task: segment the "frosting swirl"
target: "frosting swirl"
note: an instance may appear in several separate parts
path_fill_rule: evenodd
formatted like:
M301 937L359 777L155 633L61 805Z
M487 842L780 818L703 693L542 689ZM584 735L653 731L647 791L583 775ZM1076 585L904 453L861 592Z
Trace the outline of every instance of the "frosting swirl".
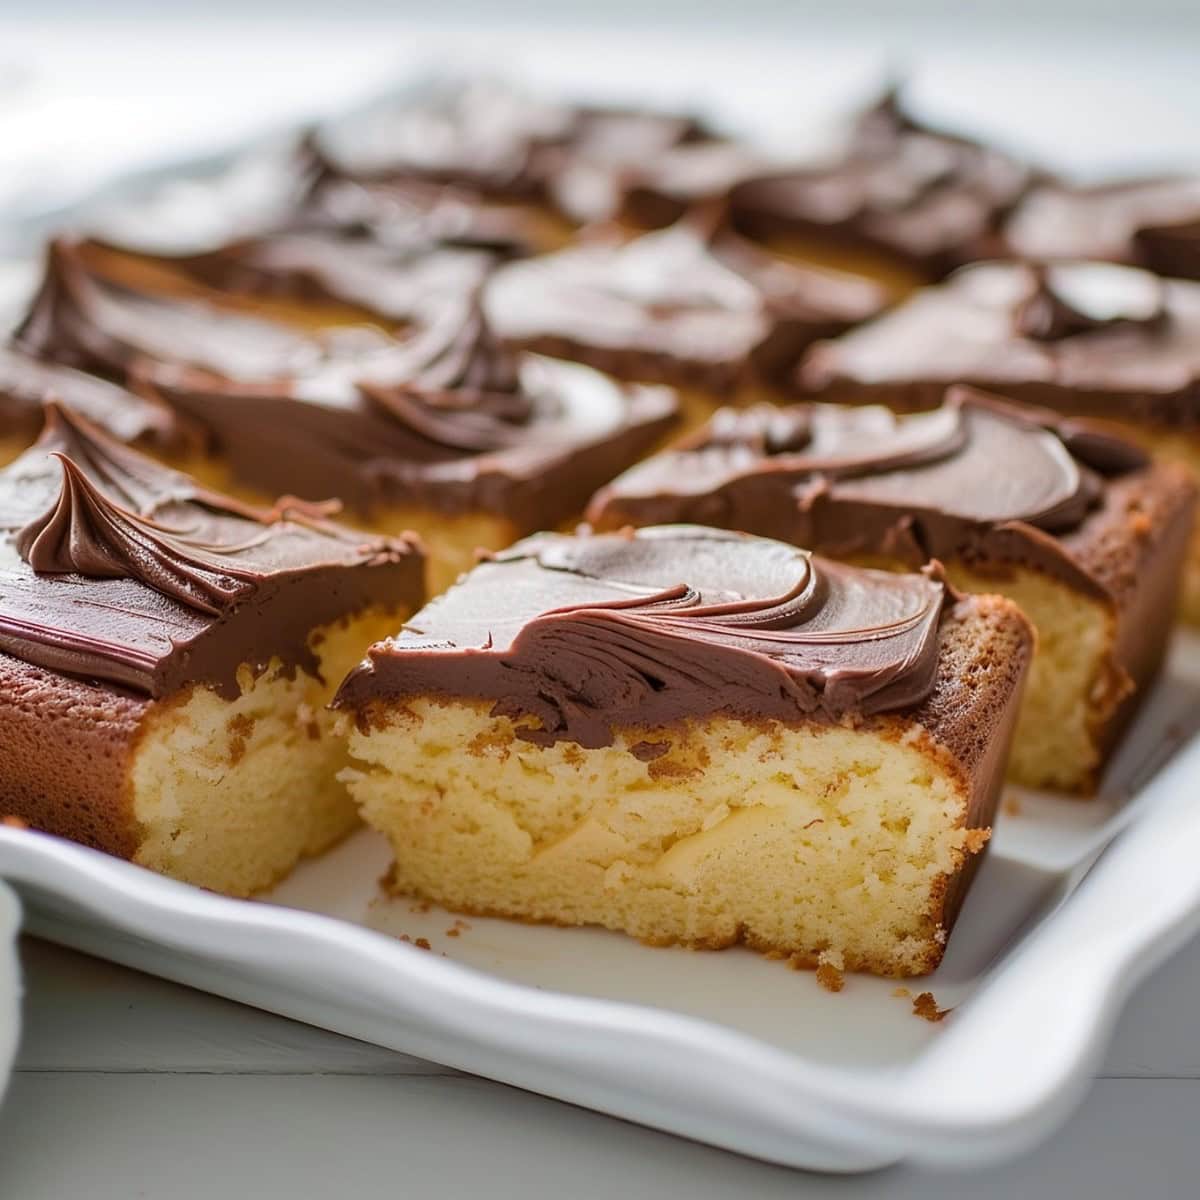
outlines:
M720 211L706 208L667 228L626 241L613 231L594 233L588 241L557 253L501 267L486 287L485 302L492 323L504 339L551 353L563 353L627 378L661 378L672 382L688 375L717 390L733 386L749 373L773 375L791 366L807 342L875 314L884 302L883 292L865 279L783 262L724 228Z
M1169 278L1200 278L1200 175L1124 179L1084 187L1052 182L1032 190L1006 222L1001 241L1004 250L1022 259L1073 259L1098 260L1144 267Z
M240 667L264 668L276 658L286 669L318 670L309 633L334 618L375 605L411 605L420 592L421 559L403 539L371 538L328 522L321 511L288 499L269 511L251 508L202 489L189 479L115 442L68 409L51 406L41 441L0 473L0 651L40 667L109 683L157 698L194 682L209 683L226 695L237 695Z
M1139 278L1145 286L1138 292L1123 273L1114 273L1103 264L1077 264L1069 271L1058 270L1052 266L1039 264L1030 266L1031 286L1028 294L1013 309L1013 328L1016 335L1044 342L1051 342L1116 326L1138 327L1150 330L1161 328L1167 318L1165 285L1156 277L1144 275Z
M498 713L536 721L521 727L520 736L536 742L569 739L588 747L611 743L614 729L654 725L717 711L792 719L805 715L836 721L912 707L929 694L936 669L938 632L947 591L937 577L863 571L813 559L807 552L774 541L681 525L629 534L582 536L537 535L480 565L468 579L425 608L408 631L376 647L338 693L337 705L354 708L380 697L431 691L491 698Z
M923 125L903 108L895 88L857 118L834 158L773 169L738 183L730 192L734 224L757 236L790 233L831 235L897 257L926 274L939 276L973 256L977 244L1018 201L1031 182L1032 172L1025 164L983 144Z
M599 528L695 520L776 537L834 555L882 554L920 565L928 559L978 554L986 545L1006 561L1025 559L1088 582L1086 573L1058 538L1078 527L1103 496L1104 479L1144 467L1148 459L1133 445L1093 427L1065 422L1046 412L1013 405L962 386L950 389L941 409L900 418L884 408L807 405L785 410L787 426L801 434L772 444L769 433L777 417L767 409L724 410L690 442L635 467L597 494L587 513Z
M566 516L604 481L654 443L675 419L676 402L666 390L622 386L584 367L512 352L494 333L474 291L423 294L416 328L400 336L373 326L336 327L315 333L214 305L137 290L104 277L73 242L53 245L43 286L19 334L26 350L128 381L134 389L159 398L206 430L237 478L272 494L288 492L314 499L337 495L353 510L372 516L382 506L415 504L443 511L482 509L503 514L524 531Z
M414 360L402 383L390 386L365 383L362 389L392 415L429 441L471 452L483 452L517 444L536 413L531 397L522 387L518 356L494 337L476 297L466 302L448 306L441 317L410 342Z
M17 532L14 543L18 552L37 574L68 573L99 579L133 578L156 591L201 612L215 617L253 591L253 573L221 559L221 554L248 548L251 542L229 547L193 540L186 529L175 529L122 508L104 496L73 460L61 452L54 452L62 467L62 490L51 509Z

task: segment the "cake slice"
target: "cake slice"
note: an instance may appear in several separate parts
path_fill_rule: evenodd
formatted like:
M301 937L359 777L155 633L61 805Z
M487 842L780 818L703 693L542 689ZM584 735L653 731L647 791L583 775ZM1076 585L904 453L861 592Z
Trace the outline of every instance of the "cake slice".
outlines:
M61 241L52 247L43 285L19 334L30 353L127 381L137 391L156 396L207 432L215 455L205 472L209 482L259 504L283 492L311 500L338 497L357 523L383 533L417 531L429 549L430 588L440 590L473 562L476 548L497 549L536 529L577 518L591 493L655 446L676 422L677 398L666 388L624 385L584 366L511 350L497 340L474 293L434 290L423 296L412 328L398 334L375 325L313 331L197 299L186 299L112 280L76 243Z
M189 478L124 447L64 408L53 408L39 443L0 473L0 811L185 881L240 897L270 886L304 855L320 851L354 827L356 814L338 774L345 764L344 742L333 735L326 705L333 689L368 644L421 603L421 554L410 541L375 538L330 523L310 506L288 499L272 510L252 509L201 488Z
M919 974L936 967L992 819L1032 636L1016 606L998 597L959 598L933 571L902 576L841 566L776 541L678 525L614 535L536 535L484 562L388 640L376 644L338 692L357 766L346 777L367 821L390 839L395 855L389 886L457 910L569 925L598 924L650 941L717 948L739 942L804 963L896 975Z
M582 362L627 381L667 383L679 389L687 416L704 420L721 400L760 398L788 375L809 343L877 315L885 303L884 291L866 278L784 262L728 229L718 208L695 211L666 229L630 238L614 227L592 232L586 239L551 254L503 265L486 284L485 307L490 323L505 342L525 349Z
M1162 279L1144 270L1099 262L1072 261L1043 264L988 262L962 268L940 286L922 289L899 307L842 337L812 346L795 377L800 389L818 398L851 403L882 403L897 410L936 407L947 384L967 383L1064 414L1099 419L1164 459L1180 461L1200 479L1200 282ZM1184 616L1200 624L1200 535L1189 552L1183 600Z
M1004 252L1026 260L1078 259L1107 261L1142 267L1168 277L1200 279L1200 175L1180 175L1119 180L1086 186L1049 183L1030 191L1006 223L997 242Z
M104 429L110 436L179 465L189 464L203 453L203 435L199 429L165 405L150 397L138 396L117 385L73 369L41 361L15 347L0 345L0 467L12 460L32 444L42 428L45 404L51 401L61 403Z
M1184 468L1151 462L1135 445L1096 428L959 386L931 413L897 417L885 408L818 405L724 411L688 443L637 466L596 495L587 516L600 529L690 520L784 539L840 559L909 571L932 557L942 562L949 580L963 591L1000 593L1018 603L1037 629L1038 641L1010 762L1013 779L1031 786L1089 792L1162 663L1178 597L1183 560L1194 516L1196 487Z
M730 192L731 214L737 228L783 254L869 275L888 287L893 299L975 257L1036 178L1029 165L995 147L932 127L911 115L894 88L855 118L839 144L821 158L789 168L774 167L738 182Z

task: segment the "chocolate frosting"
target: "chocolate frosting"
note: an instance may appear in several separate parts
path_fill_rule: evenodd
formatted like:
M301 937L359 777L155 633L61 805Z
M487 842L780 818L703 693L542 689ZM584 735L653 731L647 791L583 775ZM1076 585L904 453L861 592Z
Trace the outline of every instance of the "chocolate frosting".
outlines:
M164 455L182 457L199 450L203 440L200 431L163 404L135 394L106 380L60 365L40 361L16 347L0 347L0 437L15 433L32 441L41 427L44 404L53 399L80 413L122 442L140 445Z
M485 196L543 201L577 224L611 216L623 173L675 146L708 140L712 135L702 122L688 115L617 107L579 106L550 102L484 80L460 85L450 82L425 88L393 105L380 106L317 130L308 141L311 156L337 177L365 182L436 182L468 187Z
M756 236L791 233L831 238L891 255L935 278L973 256L977 243L995 228L1033 181L1029 166L993 148L922 125L904 110L894 89L855 121L840 153L831 160L774 171L742 181L731 192L732 219L739 228Z
M1162 279L1138 269L1104 263L1058 262L1044 266L991 262L962 268L942 285L921 290L891 312L835 340L811 347L795 376L801 390L860 402L878 399L894 407L932 407L947 384L961 382L999 390L1009 397L1067 413L1113 418L1166 427L1194 428L1200 418L1200 284Z
M49 669L160 698L192 683L208 683L227 696L239 693L238 667L264 668L277 659L285 669L318 670L309 635L315 628L373 605L412 608L420 596L421 556L407 540L368 537L329 522L315 508L287 499L271 511L246 507L199 487L185 475L157 464L114 441L70 410L51 406L41 441L0 475L0 652Z
M1016 209L1004 227L1002 244L1006 252L1025 258L1093 259L1142 266L1164 276L1200 279L1200 176L1179 176L1123 180L1091 186L1048 185L1034 189Z
M802 405L780 411L764 407L723 411L687 444L636 466L596 496L587 517L600 528L692 520L779 538L837 556L882 555L918 565L932 558L962 558L979 567L1027 563L1094 592L1102 587L1073 553L1070 536L1101 502L1107 479L1144 468L1149 460L1136 447L1105 432L962 387L951 388L941 408L902 418L883 408Z
M258 239L226 245L207 253L181 257L141 256L178 269L206 284L227 293L339 302L394 324L418 323L440 298L467 295L479 288L498 260L485 250L415 243L390 245L334 230L282 232Z
M580 225L618 217L627 189L649 163L657 162L677 149L706 147L716 140L701 122L689 116L633 110L587 108L578 110L570 137L560 145L543 150L540 161L549 203L570 220Z
M523 530L569 516L591 491L646 451L675 420L675 398L661 389L625 388L586 368L510 352L493 337L474 295L430 298L428 320L405 338L367 327L336 328L318 335L203 303L133 291L96 275L71 243L53 247L45 282L20 334L24 344L42 355L134 381L205 427L239 479L270 493L289 492L316 500L332 495L368 515L384 505L420 505L442 511L487 510L508 517Z
M1166 321L1165 290L1160 282L1148 280L1143 296L1139 297L1126 288L1107 298L1103 291L1085 286L1073 288L1074 279L1070 272L1058 272L1052 267L1036 264L1030 266L1032 288L1014 310L1014 334L1044 342L1054 342L1081 334L1118 326L1137 327L1153 331Z
M330 229L395 248L455 247L486 250L504 258L532 252L540 238L527 208L490 200L481 193L461 186L434 184L414 179L371 181L344 177L330 166L319 170L290 225L297 230Z
M53 452L60 462L64 482L56 504L17 533L13 545L37 574L70 574L101 579L130 578L202 613L218 616L253 590L253 574L231 563L225 554L227 548L197 540L186 528L176 529L120 507L102 494L74 461L61 452Z
M432 84L389 104L380 105L320 127L313 139L323 158L345 177L374 180L413 179L474 186L492 195L527 196L536 193L541 178L537 154L542 147L569 139L577 116L568 106L542 100L484 79L460 84L454 81Z
M432 692L494 701L496 714L532 719L519 733L535 743L569 739L589 748L611 743L615 730L654 726L721 711L751 718L846 720L915 707L930 693L937 669L939 625L948 592L935 574L897 575L855 569L812 558L807 552L777 542L699 527L675 526L614 535L537 535L486 561L455 587L426 607L397 637L376 645L340 688L336 706L367 710L372 700Z
M725 228L717 211L698 211L665 230L626 240L610 231L554 254L508 265L496 273L484 292L487 311L499 334L511 342L589 362L623 377L695 383L711 390L728 390L755 376L773 376L790 367L810 340L871 316L883 306L884 292L866 279L782 262Z

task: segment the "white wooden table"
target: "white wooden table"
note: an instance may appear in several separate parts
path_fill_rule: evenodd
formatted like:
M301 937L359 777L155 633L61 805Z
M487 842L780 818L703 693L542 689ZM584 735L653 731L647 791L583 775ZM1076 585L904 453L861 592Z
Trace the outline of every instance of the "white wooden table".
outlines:
M1086 1195L1096 1200L1173 1200L1197 1195L1200 1183L1200 940L1138 990L1122 1020L1102 1074L1080 1112L1055 1139L1025 1159L966 1178L903 1168L857 1178L817 1176L770 1167L274 1017L29 939L23 948L27 987L24 1038L10 1092L0 1109L0 1195L7 1200L270 1200L368 1196L592 1199L823 1196L972 1199Z

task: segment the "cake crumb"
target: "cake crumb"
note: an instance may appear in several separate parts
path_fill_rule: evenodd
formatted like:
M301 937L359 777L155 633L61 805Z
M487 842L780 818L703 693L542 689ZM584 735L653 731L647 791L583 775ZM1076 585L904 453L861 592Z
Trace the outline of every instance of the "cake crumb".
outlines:
M452 938L458 938L461 934L461 930L455 927L450 927L444 931L445 936Z
M926 991L919 994L913 1001L913 1014L933 1023L941 1022L953 1009L939 1009L935 998L931 992Z
M845 986L844 971L844 958L840 952L826 950L819 953L817 961L816 980L820 986L833 993L841 992Z
M6 815L0 818L0 825L17 830L27 830L30 828L27 822L23 818L13 815Z
M837 993L843 990L845 982L843 972L829 963L822 963L816 968L816 982L826 990L833 993Z
M432 949L431 944L427 938L423 937L419 937L415 939L414 943L417 948L428 951Z
M1023 810L1020 801L1015 795L1010 794L1005 797L1003 804L1003 812L1007 815L1014 817L1019 816Z
M991 837L991 828L986 828L967 830L964 838L963 847L971 854L975 854L981 851Z
M899 986L894 988L891 994L894 998L911 998L912 994L910 990L907 987Z

